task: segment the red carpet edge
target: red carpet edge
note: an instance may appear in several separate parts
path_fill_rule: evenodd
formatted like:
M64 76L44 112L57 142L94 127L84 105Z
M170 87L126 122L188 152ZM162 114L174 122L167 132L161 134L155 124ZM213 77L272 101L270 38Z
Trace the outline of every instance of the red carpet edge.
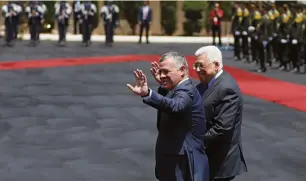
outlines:
M237 81L243 93L246 95L255 97L282 105L301 111L306 112L306 86L283 81L267 77L240 69L228 66L224 66L224 69L232 75ZM43 60L12 61L6 62L0 62L0 70L32 69L41 68L61 67L70 66L76 66L96 64L113 63L129 62L144 61L158 61L160 55L125 55L121 56L116 56L94 57L62 58ZM187 56L191 77L197 79L197 76L193 69L191 68L194 61L194 56Z

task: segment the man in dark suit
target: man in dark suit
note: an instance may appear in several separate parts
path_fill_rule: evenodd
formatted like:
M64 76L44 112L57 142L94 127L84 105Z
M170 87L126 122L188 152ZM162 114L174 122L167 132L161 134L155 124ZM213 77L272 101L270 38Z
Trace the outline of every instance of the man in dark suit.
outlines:
M205 142L206 151L209 160L210 176L210 181L228 181L234 179L235 176L247 171L247 167L243 155L241 139L241 130L242 116L243 100L240 89L234 79L227 72L223 71L222 54L218 48L214 46L206 46L199 49L195 52L196 60L193 66L197 73L201 82L197 87L202 96L202 98L205 108L206 125Z
M145 28L146 38L147 45L149 42L149 38L148 40L150 26L152 19L152 9L149 5L149 1L144 0L144 6L140 7L138 14L138 19L140 27L140 29L139 42L137 43L142 43L142 37L144 28Z
M80 0L74 0L73 3L74 25L74 32L75 36L77 34L82 34L82 27L81 14L82 16L81 8L81 4Z
M205 121L204 112L201 96L188 77L188 65L186 59L182 56L175 52L171 52L162 56L160 60L160 64L153 63L153 71L156 79L160 84L159 91L157 92L148 88L147 83L147 79L141 70L136 70L134 73L136 80L136 86L127 85L135 94L142 97L145 104L149 105L158 110L158 116L157 125L159 131L155 150L156 162L155 173L158 180L163 181L208 181L209 177L208 163L204 148Z
M69 24L69 20L72 10L71 6L70 5L67 1L62 1L55 3L55 13L58 25L59 37L58 45L64 46L66 43L66 37L67 31Z
M106 39L105 39L106 41L105 42L107 46L112 46L113 40L114 32L116 28L119 24L119 9L117 5L112 2L114 1L108 0L106 5L101 8L101 16L103 21L105 33Z

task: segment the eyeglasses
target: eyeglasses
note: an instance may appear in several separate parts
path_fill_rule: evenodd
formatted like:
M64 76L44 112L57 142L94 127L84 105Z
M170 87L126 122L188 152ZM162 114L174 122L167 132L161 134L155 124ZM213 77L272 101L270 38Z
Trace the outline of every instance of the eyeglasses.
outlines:
M198 70L198 68L201 69L206 69L214 62L209 63L207 66L205 66L201 63L195 63L193 64L193 68L194 70Z

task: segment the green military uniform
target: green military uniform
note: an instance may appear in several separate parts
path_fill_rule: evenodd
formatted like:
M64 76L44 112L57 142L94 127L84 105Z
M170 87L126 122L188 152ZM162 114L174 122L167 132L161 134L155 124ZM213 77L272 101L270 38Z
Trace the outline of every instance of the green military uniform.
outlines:
M271 52L270 45L272 40L273 34L273 24L271 20L270 21L270 17L266 10L265 11L260 22L260 24L256 30L257 33L259 38L258 39L258 49L259 55L260 67L258 70L258 72L265 72L266 70L266 68L265 63L268 62L270 63L271 59L270 61L271 55L270 57Z
M250 14L251 24L251 26L249 28L249 32L251 40L251 45L252 61L254 62L258 62L258 54L257 50L258 44L258 35L256 31L257 27L258 28L260 20L261 20L261 14L258 10L254 9L253 10ZM255 8L254 4L253 7L254 8Z
M303 15L302 30L302 47L301 45L302 49L301 53L303 60L303 62L305 66L305 70L306 68L306 14L305 9L304 9L302 13ZM303 7L305 8L305 6Z
M248 33L248 29L250 25L250 20L249 11L246 7L244 8L243 9L243 15L241 23L242 30L242 34L241 39L242 37L242 42L243 58L247 61L249 61L249 46L248 37L249 39Z
M278 29L280 14L278 10L277 11L276 7L274 3L272 6L272 9L268 12L273 25L272 24L273 28L273 39L271 43L272 47L273 56L276 61L278 58Z
M293 68L292 72L299 72L300 70L300 61L299 63L300 55L300 51L302 43L303 43L302 38L303 34L302 23L304 19L303 14L297 10L294 16L294 21L289 28L289 51L289 60L291 61Z
M241 25L243 12L240 6L236 7L232 20L232 25L231 29L234 37L234 56L236 60L240 60L241 59L240 54L240 47L241 49L240 42L240 38L242 30L242 29Z
M286 70L287 68L287 60L284 58L288 58L287 54L288 50L289 36L288 31L289 33L290 19L291 18L285 9L284 10L281 14L278 30L279 40L279 49L278 53L279 53L278 57L280 62L279 68L281 69L279 70Z

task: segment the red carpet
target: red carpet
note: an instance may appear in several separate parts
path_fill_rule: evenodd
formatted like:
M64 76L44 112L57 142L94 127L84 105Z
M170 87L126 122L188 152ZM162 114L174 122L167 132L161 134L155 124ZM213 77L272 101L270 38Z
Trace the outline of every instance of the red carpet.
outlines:
M241 89L244 94L279 104L301 111L306 112L306 86L301 85L278 80L276 79L270 78L233 67L225 66L225 70L229 72L237 81ZM72 66L85 65L96 64L111 63L130 62L143 60L144 61L158 61L160 55L125 55L123 56L97 57L69 58L67 58L44 60L22 61L0 62L0 70L24 69L31 68L45 68L65 66ZM197 76L192 68L192 64L194 60L193 56L187 56L189 64L191 76L197 79Z

